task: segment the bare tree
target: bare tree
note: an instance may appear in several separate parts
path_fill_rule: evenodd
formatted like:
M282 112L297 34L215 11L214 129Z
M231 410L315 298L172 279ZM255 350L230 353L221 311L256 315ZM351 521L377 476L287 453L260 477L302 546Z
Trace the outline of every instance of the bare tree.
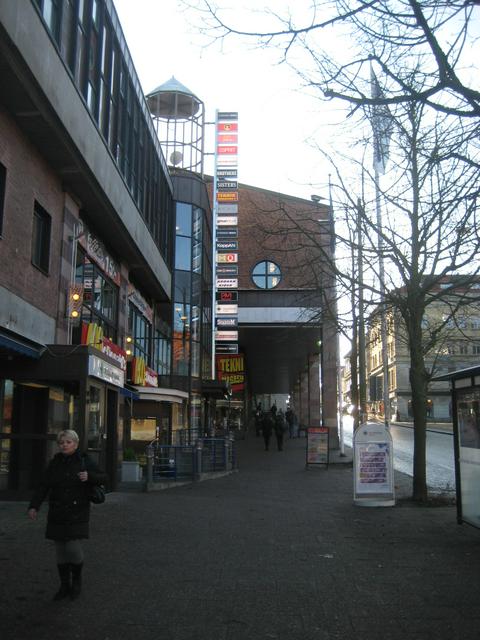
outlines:
M290 64L300 75L307 86L317 88L326 99L339 99L355 109L370 104L423 103L440 112L467 118L480 116L480 93L473 85L477 78L471 73L473 45L477 38L474 21L478 16L478 2L459 0L375 0L355 2L348 0L316 0L291 4L286 2L283 10L252 10L251 16L243 23L263 25L260 30L239 27L238 8L233 12L210 0L182 0L184 5L200 14L202 25L199 29L212 41L221 41L227 37L250 38L260 47L277 47L280 61ZM388 80L389 97L373 100L364 79L369 77L368 67L373 60ZM396 71L399 67L416 73L400 77Z
M379 309L383 303L389 313L399 313L403 321L410 362L410 382L415 431L413 498L420 501L427 500L426 458L427 391L435 369L425 364L448 338L449 327L456 317L480 302L478 293L479 271L478 253L480 244L477 228L477 207L480 172L475 157L476 145L470 138L470 129L453 128L450 117L442 114L431 117L426 105L419 103L407 103L397 109L392 119L395 129L396 143L392 161L395 168L378 183L375 176L362 168L381 195L384 211L382 227L378 229L373 195L365 198L361 208L362 246L367 270L376 277L363 284L371 293ZM385 290L381 293L378 283L380 279L377 234L381 234L386 284ZM436 323L427 325L425 320L433 306L443 309ZM354 206L352 192L342 184L340 197Z
M213 41L230 37L251 38L259 47L278 47L279 61L293 66L305 86L318 90L318 97L348 106L348 123L357 128L360 148L364 148L369 136L365 128L375 109L387 109L394 131L389 173L381 179L352 156L349 169L357 166L362 191L361 204L357 203L358 189L345 182L338 168L335 194L336 210L345 212L345 220L354 215L361 234L366 277L362 284L376 307L398 311L403 320L410 358L410 380L415 431L413 498L422 502L427 499L426 468L426 394L432 373L426 366L426 356L437 348L448 325L462 307L479 301L469 285L478 282L479 268L477 257L480 244L477 221L477 204L479 193L479 136L480 94L473 85L471 50L476 38L472 20L480 9L472 2L449 0L336 1L316 0L308 3L308 12L301 2L283 12L263 11L262 24L271 19L267 29L251 30L235 26L235 19L209 0L201 0L195 4L204 15L203 30ZM337 243L346 247L346 257L359 249L358 237L337 225ZM441 301L448 310L436 326L426 331L424 322L429 307ZM331 268L351 290L359 285L356 273L338 262ZM371 94L371 65L382 79L384 91ZM380 229L374 213L378 196L383 204L383 221ZM379 261L385 263L384 288L379 287ZM346 42L348 46L332 47L332 32L339 43Z

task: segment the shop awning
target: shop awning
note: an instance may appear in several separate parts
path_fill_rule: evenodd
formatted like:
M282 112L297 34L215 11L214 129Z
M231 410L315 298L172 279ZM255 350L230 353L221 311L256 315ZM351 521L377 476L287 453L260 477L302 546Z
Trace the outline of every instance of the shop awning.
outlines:
M182 390L165 388L151 387L135 386L135 389L139 396L138 400L146 400L160 402L164 402L181 404L186 400L188 400L188 393Z
M43 352L45 351L45 347L41 347L19 336L8 335L4 332L0 332L0 353L3 352L4 354L11 355L11 354L20 355L35 359L39 359Z
M141 398L140 397L139 393L135 390L130 389L126 387L122 387L124 388L120 388L120 394L123 396L133 400L138 400Z

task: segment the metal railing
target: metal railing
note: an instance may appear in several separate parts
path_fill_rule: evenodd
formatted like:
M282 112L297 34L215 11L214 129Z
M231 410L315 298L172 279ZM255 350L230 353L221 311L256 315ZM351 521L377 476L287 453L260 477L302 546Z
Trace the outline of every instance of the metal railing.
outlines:
M147 461L147 483L159 483L183 481L193 481L201 478L201 474L230 471L236 467L236 456L235 452L236 444L233 438L229 436L224 438L198 438L195 444L171 445L162 444L156 440L149 444L146 451Z

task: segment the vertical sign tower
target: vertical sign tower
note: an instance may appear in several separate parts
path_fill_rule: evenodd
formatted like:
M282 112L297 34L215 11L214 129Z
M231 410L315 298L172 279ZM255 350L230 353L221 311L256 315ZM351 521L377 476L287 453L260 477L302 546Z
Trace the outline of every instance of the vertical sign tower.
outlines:
M238 112L216 112L215 172L214 179L214 266L215 299L213 328L214 332L215 355L238 353Z

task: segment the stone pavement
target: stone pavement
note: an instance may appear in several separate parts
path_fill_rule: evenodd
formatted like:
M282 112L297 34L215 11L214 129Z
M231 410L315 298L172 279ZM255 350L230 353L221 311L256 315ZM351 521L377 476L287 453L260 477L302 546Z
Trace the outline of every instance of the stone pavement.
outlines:
M396 475L397 506L390 508L367 508L352 505L352 466L346 463L305 470L305 439L287 441L284 452L264 452L261 440L251 436L239 443L239 472L222 478L155 493L117 493L109 495L105 505L93 506L91 539L85 543L85 568L84 591L78 601L51 602L57 584L52 545L43 538L45 511L37 524L26 520L25 503L0 502L0 637L4 640L274 640L475 640L480 637L480 530L457 524L455 507L419 507L408 501L412 481L404 475Z

